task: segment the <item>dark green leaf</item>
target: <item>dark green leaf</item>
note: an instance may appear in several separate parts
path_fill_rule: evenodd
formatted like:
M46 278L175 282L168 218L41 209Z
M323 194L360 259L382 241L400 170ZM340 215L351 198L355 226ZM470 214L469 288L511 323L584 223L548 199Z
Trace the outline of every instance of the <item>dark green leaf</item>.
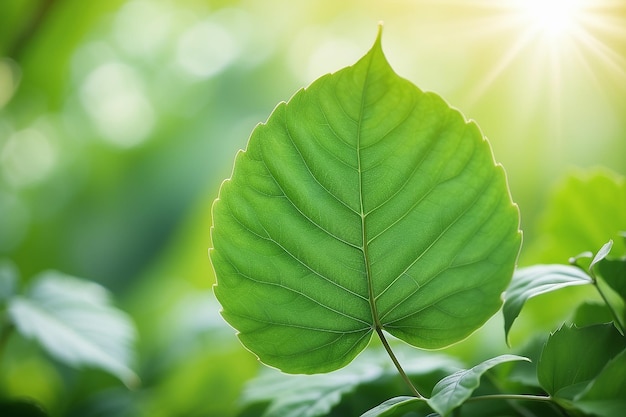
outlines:
M512 203L502 168L494 162L490 146L478 128L435 94L425 93L393 72L382 52L380 35L372 49L355 65L322 77L276 108L268 120L254 130L245 152L238 153L231 179L224 182L213 208L212 248L210 253L217 279L215 293L223 307L223 317L237 330L242 343L265 363L290 373L324 373L346 365L367 346L375 328L380 328L417 347L440 348L463 339L484 323L501 306L501 294L510 280L521 242L518 208Z
M582 328L563 326L550 336L542 352L537 368L538 379L541 385L550 395L567 399L572 399L583 390L591 380L597 376L608 361L625 348L626 340L612 324L599 324Z
M518 269L515 273L512 281L506 291L503 309L505 333L505 337L508 337L511 326L520 313L525 302L529 299L536 296L563 288L572 286L590 284L592 283L592 278L578 267L563 265L536 265L534 266Z
M587 389L583 392L575 399L574 404L577 408L587 413L603 417L614 417L622 414L626 408L626 350L623 350L609 362L605 366L597 377L588 385Z
M132 360L132 347L135 337L135 330L130 318L126 314L110 305L110 296L106 289L96 284L51 271L42 274L36 279L25 296L15 297L10 300L8 309L10 318L22 335L37 340L48 353L60 361L73 366L94 366L113 374L129 386L136 386L139 380L130 367Z
M493 367L504 362L519 361L530 361L527 358L515 355L502 355L497 357L489 359L467 370L461 370L441 380L434 388L431 398L427 400L428 404L436 411L444 417L448 416L455 409L468 399L479 385L481 376L487 371Z
M596 272L626 303L626 258L620 259L603 259L596 265Z

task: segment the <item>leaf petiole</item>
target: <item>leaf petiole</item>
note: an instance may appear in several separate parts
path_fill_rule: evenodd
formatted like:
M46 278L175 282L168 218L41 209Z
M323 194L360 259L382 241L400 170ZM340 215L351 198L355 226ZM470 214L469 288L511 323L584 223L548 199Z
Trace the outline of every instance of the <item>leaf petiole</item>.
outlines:
M384 347L402 378L408 386L415 397L419 399L425 399L425 397L418 392L417 388L413 384L403 369L385 337L384 333L380 327L376 327L376 331Z

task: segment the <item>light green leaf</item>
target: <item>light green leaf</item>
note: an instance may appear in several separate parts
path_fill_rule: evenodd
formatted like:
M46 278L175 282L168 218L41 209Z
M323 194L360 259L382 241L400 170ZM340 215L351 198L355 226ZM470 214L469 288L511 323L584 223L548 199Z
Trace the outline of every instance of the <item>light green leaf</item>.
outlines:
M519 315L524 305L527 300L536 296L571 286L591 284L593 282L590 276L577 267L564 265L536 265L531 267L521 268L516 271L510 284L505 293L505 299L502 311L504 318L505 337L507 338L512 325L514 321Z
M507 354L498 356L487 360L467 370L461 370L442 379L434 388L431 398L427 400L428 404L436 411L444 417L448 416L454 409L458 407L470 397L475 389L479 386L481 376L487 371L497 365L505 362L518 361L529 361L529 359L521 356Z
M571 400L584 389L592 379L596 377L609 360L616 356L626 345L626 340L612 324L599 324L581 328L563 326L549 337L543 350L537 366L537 377L544 390L553 396Z
M612 417L620 415L626 410L626 350L623 350L610 361L606 365L599 374L588 386L586 390L576 397L574 404L577 408L589 414L604 417Z
M589 265L589 270L592 271L595 265L606 258L606 256L610 253L611 249L613 246L613 240L609 240L608 242L604 244L596 254L591 262L590 267Z
M423 399L419 399L415 397L405 396L400 396L389 399L372 409L361 415L361 417L392 417L397 415L401 412L405 413L407 411L413 411L406 408L408 407L415 408L418 403L423 402Z
M81 280L53 271L48 271L36 278L26 295L12 298L8 308L9 317L23 336L37 340L49 354L64 363L74 366L93 366L104 370L116 376L128 386L135 386L139 383L137 375L129 368L132 361L132 347L135 337L135 330L130 318L126 314L110 305L110 299L108 291L98 284Z
M275 372L268 372L253 381L253 383L247 386L242 396L242 401L244 405L267 401L271 402L261 417L312 417L328 415L333 407L339 404L343 396L354 391L360 384L367 384L381 377L384 372L382 367L376 366L345 368L329 374L307 375L287 375Z
M215 293L223 308L223 317L238 331L241 342L265 363L290 373L324 373L344 366L366 347L375 329L382 329L418 348L441 348L469 336L501 307L501 294L510 280L520 245L519 214L510 197L503 168L494 162L490 146L477 127L433 93L425 93L393 72L382 52L380 35L371 50L355 65L322 77L277 107L267 121L254 129L245 152L239 152L231 178L223 183L213 209L211 260L216 273Z

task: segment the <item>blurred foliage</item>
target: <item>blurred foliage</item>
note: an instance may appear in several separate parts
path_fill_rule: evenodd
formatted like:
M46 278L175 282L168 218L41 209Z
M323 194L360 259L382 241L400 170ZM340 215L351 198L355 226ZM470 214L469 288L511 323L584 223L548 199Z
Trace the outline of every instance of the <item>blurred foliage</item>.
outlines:
M48 359L44 352L25 339L9 337L0 356L0 398L22 399L36 416L39 405L51 415L104 416L170 415L236 416L236 402L246 381L258 372L256 360L239 345L231 330L221 321L209 290L213 279L206 252L209 243L210 207L220 182L229 175L236 150L243 148L255 124L266 119L274 106L324 73L349 65L365 52L375 37L377 21L385 21L385 52L394 69L423 89L434 91L477 121L493 145L496 160L506 167L513 197L520 207L525 240L521 259L522 263L559 262L584 250L595 250L624 227L624 179L626 164L626 4L604 0L577 18L581 26L560 37L533 26L512 0L498 6L487 0L301 1L261 0L118 0L87 2L76 0L3 0L0 4L0 256L11 259L27 279L49 268L104 284L136 322L139 335L138 358L142 386L130 392L113 377L94 370L78 372ZM551 330L576 301L592 297L582 289L576 288L528 302L511 336L514 347L538 330ZM505 350L500 316L447 353L473 363ZM613 171L608 181L589 173L563 179L573 166L580 171L594 166ZM585 232L573 235L576 224L585 225ZM575 211L579 207L586 211L584 223ZM560 182L570 191L554 191Z

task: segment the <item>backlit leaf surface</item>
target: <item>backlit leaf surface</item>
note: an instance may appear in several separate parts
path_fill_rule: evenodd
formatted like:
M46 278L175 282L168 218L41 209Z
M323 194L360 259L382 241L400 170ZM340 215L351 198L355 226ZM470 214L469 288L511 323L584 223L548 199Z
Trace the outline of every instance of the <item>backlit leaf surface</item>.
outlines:
M213 209L212 247L210 254L217 278L215 293L223 308L223 317L238 330L241 342L265 363L291 373L327 372L348 364L368 343L374 330L380 328L416 347L439 348L461 340L482 325L501 305L501 295L511 277L521 241L518 210L511 200L503 169L494 162L490 147L478 128L433 93L425 93L393 72L381 50L380 35L371 50L353 66L323 77L296 93L288 103L280 103L266 122L254 129L245 152L238 153L231 178L223 183Z

